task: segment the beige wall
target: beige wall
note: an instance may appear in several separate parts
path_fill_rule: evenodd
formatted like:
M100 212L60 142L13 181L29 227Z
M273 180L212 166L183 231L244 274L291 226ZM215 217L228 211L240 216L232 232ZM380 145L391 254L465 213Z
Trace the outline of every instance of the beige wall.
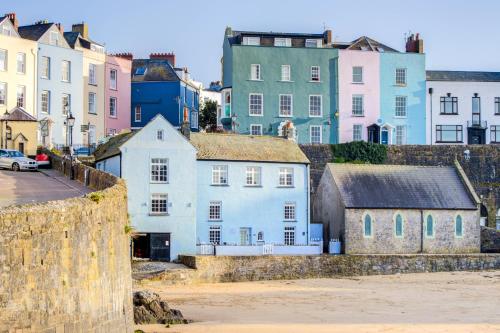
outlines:
M7 124L12 130L12 140L7 141L6 149L14 149L19 150L19 143L22 142L24 143L24 154L32 156L32 155L36 155L36 151L38 143L37 140L37 136L38 122L34 121L12 121L6 122L2 121L0 124L0 134L3 140L5 137L5 129ZM26 142L22 136L17 135L21 133L26 139Z
M17 106L17 86L22 85L26 87L25 106L25 110L30 114L36 117L36 75L37 53L37 43L33 41L28 40L12 36L5 36L0 34L0 49L7 50L8 54L7 65L7 71L0 70L0 82L7 83L7 98L6 105L0 105L0 114L3 115L7 109L8 112ZM24 74L17 73L17 53L26 53L26 70Z

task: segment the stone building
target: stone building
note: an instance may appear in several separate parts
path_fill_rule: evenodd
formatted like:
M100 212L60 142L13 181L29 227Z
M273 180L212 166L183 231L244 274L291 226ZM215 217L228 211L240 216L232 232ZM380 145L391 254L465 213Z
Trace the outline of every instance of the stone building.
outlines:
M313 207L315 219L322 222L328 237L341 240L343 252L348 254L429 253L467 253L480 251L479 199L460 165L456 162L455 167L431 167L392 165L327 164L316 193Z

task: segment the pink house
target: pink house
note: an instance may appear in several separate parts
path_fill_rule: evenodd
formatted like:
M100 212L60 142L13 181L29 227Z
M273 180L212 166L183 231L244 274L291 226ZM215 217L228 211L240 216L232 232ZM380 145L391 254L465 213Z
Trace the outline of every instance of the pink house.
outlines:
M130 129L131 119L131 78L132 54L118 54L116 55L106 55L106 63L105 70L106 74L105 101L105 132L106 136L113 135L118 133L125 129Z
M363 140L368 142L369 127L376 123L380 116L380 59L379 52L368 51L364 50L339 50L339 80L339 139L340 143Z

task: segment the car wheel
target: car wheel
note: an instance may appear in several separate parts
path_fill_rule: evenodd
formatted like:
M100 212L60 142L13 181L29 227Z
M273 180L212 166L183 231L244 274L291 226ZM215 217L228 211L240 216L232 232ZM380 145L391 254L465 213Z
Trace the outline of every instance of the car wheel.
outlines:
M20 171L20 167L18 163L13 163L12 166L12 170L15 171Z

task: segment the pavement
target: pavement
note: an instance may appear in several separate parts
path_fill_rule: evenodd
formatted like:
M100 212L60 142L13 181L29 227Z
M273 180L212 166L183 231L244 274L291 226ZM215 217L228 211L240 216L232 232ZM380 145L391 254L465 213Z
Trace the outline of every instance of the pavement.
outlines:
M41 169L37 172L16 172L9 170L0 170L0 208L12 205L16 205L30 203L44 202L82 196L92 191L76 181L67 178L56 170L50 169Z

